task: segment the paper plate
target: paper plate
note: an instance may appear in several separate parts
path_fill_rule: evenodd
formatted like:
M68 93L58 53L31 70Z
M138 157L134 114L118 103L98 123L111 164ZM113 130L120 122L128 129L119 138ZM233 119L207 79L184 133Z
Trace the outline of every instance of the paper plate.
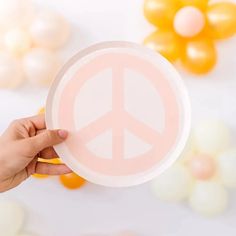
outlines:
M115 187L130 186L140 184L150 180L161 173L177 159L184 147L190 131L190 105L188 96L182 80L179 75L170 63L157 53L133 43L123 42L105 42L90 47L81 51L66 64L53 83L48 96L46 110L46 123L48 129L65 129L69 131L69 137L65 142L54 147L57 153L69 167L79 175L91 182L102 185Z

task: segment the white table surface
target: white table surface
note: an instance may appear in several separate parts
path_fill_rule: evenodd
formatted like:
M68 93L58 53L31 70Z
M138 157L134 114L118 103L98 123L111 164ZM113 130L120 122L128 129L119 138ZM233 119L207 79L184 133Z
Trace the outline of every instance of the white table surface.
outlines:
M111 189L88 184L83 188L77 191L69 191L60 186L56 178L44 180L30 179L19 187L1 196L16 200L25 206L28 212L26 227L29 231L35 232L40 236L76 236L92 232L107 233L127 229L133 230L145 236L197 236L201 235L228 236L236 236L236 194L232 192L228 211L221 216L213 219L206 219L192 212L185 204L179 205L163 203L154 197L151 192L148 184L136 187L123 189ZM93 43L105 40L128 40L140 42L152 29L142 17L142 0L59 0L36 0L40 7L48 6L64 14L74 26L73 36L70 44L62 54L65 60L81 48ZM236 38L227 41L218 43L219 63L214 71L205 77L199 79L182 72L182 76L189 90L193 111L193 123L205 118L216 117L224 119L232 128L235 135L236 133L236 46ZM39 108L45 104L47 90L26 86L16 91L0 91L0 133L4 130L10 121L17 118L35 114Z

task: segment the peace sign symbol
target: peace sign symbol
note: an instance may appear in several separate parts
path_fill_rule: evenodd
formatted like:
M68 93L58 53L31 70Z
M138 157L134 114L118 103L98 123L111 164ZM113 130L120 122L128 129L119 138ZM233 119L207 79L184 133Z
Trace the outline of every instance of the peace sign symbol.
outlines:
M183 147L189 127L186 122L187 118L186 106L183 105L183 97L185 97L185 91L181 85L182 98L177 96L178 89L170 83L170 78L147 57L143 55L143 48L140 54L140 48L131 44L117 43L111 43L107 45L102 44L88 49L81 54L72 59L69 66L70 68L78 62L81 62L76 68L74 74L70 73L70 77L65 77L68 67L61 72L61 78L65 78L63 85L54 84L54 89L60 86L60 98L57 102L56 120L59 127L70 131L70 135L67 141L60 147L55 147L64 160L75 170L90 181L106 185L121 186L139 183L151 178L153 172L157 173L161 166L171 161L170 155L178 149ZM164 109L164 126L162 131L158 132L142 121L138 119L126 109L126 102L124 89L126 81L126 74L127 70L135 71L149 81L161 98ZM107 69L111 69L112 91L112 110L79 129L76 125L76 114L75 109L79 109L76 105L76 100L84 85L98 74ZM112 158L108 159L100 156L89 149L86 144L108 130L112 130ZM132 158L125 158L125 133L126 129L151 147L149 150ZM52 118L49 117L49 125L53 125ZM155 106L154 100L150 106ZM135 179L139 176L139 180L135 182ZM127 50L131 45L133 49ZM140 179L143 174L143 180Z

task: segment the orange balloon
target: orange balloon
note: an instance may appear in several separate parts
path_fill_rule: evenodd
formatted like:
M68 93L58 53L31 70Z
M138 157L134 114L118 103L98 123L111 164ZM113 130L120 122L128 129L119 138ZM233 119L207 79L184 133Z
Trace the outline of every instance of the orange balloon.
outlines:
M180 54L180 40L178 36L172 31L157 31L153 33L144 40L144 45L145 45L151 49L152 49L157 52L158 52L172 62L179 58Z
M203 38L199 38L189 42L186 42L185 48L182 53L181 58L182 61L186 68L191 72L198 74L203 74L208 72L213 68L216 63L217 59L217 53L214 44L211 40L208 40Z
M201 9L202 10L206 10L207 6L209 2L209 0L181 0L183 6L193 6Z
M70 173L65 175L60 176L60 180L61 182L66 188L70 189L74 190L72 189L77 189L81 187L86 183L85 179L83 179L83 178L79 176L74 173Z
M175 14L180 7L180 0L145 0L144 5L144 14L147 19L150 23L156 25L154 26L161 27L172 26Z
M233 36L236 32L236 4L228 2L224 2L226 3L216 3L209 6L207 10L207 17L209 29L209 33L213 38L217 39L221 39Z

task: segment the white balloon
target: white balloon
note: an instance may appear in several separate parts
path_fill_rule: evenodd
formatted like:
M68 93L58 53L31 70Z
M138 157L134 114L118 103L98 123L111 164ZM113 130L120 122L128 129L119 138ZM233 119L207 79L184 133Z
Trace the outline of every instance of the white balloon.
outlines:
M34 8L32 3L31 0L0 0L0 28L4 30L11 28L9 27L24 26L28 26L32 19L34 15Z
M23 225L24 221L24 211L17 203L8 201L1 201L0 204L0 235L9 236L13 236L17 234L21 229Z
M217 215L221 213L226 209L228 201L228 196L226 191L223 186L219 183L215 182L203 181L197 181L190 196L189 203L192 209L201 214L207 216L212 216Z
M219 156L218 165L219 172L219 176L221 179L222 183L228 187L232 188L236 188L236 148L234 149L233 149L226 151Z
M30 50L32 42L30 36L27 32L23 30L18 28L13 28L15 29L10 30L5 34L4 39L4 43L7 50L12 53L18 56L18 55L22 55L28 51Z
M194 137L198 150L206 154L216 155L225 150L229 146L231 137L230 136L230 131L226 124L224 122L217 120L209 120L203 122L196 126L194 130Z
M5 50L4 39L4 34L0 32L0 50L3 51Z
M9 54L7 53L0 53L0 88L14 88L18 86L22 83L24 79L22 67L19 61Z
M152 188L157 197L163 200L171 201L175 202L183 200L188 197L192 184L192 179L190 174L186 167L180 164L175 164L154 180L153 180L152 184Z
M33 84L43 86L49 85L51 83L55 76L58 71L60 64L59 60L56 54L50 50L37 48L36 49L32 49L28 54L27 53L23 60L23 64L25 73L29 81Z
M70 30L68 22L60 15L56 13L48 11L44 11L39 14L32 23L30 30L33 39L36 45L47 48L52 49L58 48L64 45L68 39L69 38Z

